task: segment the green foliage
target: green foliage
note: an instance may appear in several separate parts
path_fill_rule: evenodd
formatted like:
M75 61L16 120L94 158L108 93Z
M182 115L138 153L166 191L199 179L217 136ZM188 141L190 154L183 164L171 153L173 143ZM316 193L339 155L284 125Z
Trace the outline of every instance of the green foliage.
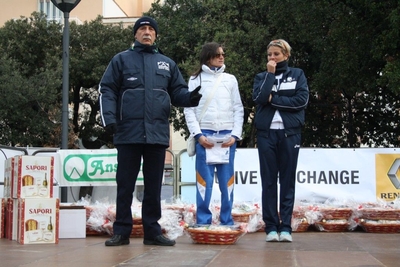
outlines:
M102 17L98 16L95 20L79 25L72 23L70 29L70 67L70 81L72 89L72 94L70 98L73 102L74 114L72 123L74 133L83 140L85 147L90 148L98 148L104 145L111 146L112 141L111 137L105 134L99 118L98 94L97 90L98 84L108 64L114 55L129 48L134 39L131 27L125 28L120 24L112 25L103 24Z
M198 66L198 58L201 46L207 42L214 41L222 44L227 55L226 62L226 71L235 75L238 81L245 110L245 121L249 121L250 125L245 125L244 141L242 146L254 146L255 134L254 127L250 118L254 110L254 105L251 99L252 84L255 73L262 71L266 63L265 40L270 37L267 28L261 26L267 22L264 15L267 9L262 0L244 1L209 1L187 0L166 0L162 4L158 1L152 5L151 10L146 14L156 18L159 25L160 31L158 42L163 52L174 60L180 65L183 75L187 80ZM188 136L182 109L177 108L172 112L171 121L175 130L181 130L181 134L186 137Z
M310 90L310 101L306 113L306 124L303 135L303 146L324 147L393 146L398 146L400 133L398 126L400 104L395 92L399 92L399 53L400 43L399 32L400 9L398 1L324 0L313 1L291 0L272 1L244 0L168 0L163 3L156 2L147 14L156 18L162 33L158 41L166 54L178 62L187 78L197 64L197 56L202 44L209 41L216 41L225 45L227 71L235 75L238 80L246 113L244 129L246 134L242 146L253 147L256 143L253 122L255 108L251 98L252 82L256 73L264 70L266 61L266 47L270 40L280 38L287 40L292 47L291 65L305 70ZM187 136L187 132L181 109L177 109L171 118L175 129L182 131L182 135Z
M384 78L382 70L388 67L385 54L399 48L398 38L394 43L378 42L388 32L398 32L397 26L388 23L387 14L393 7L394 1L316 1L320 3L324 2L330 5L313 5L311 9L304 8L300 11L315 25L322 25L325 30L316 35L303 33L313 50L309 55L318 58L314 65L315 71L305 68L307 74L311 76L309 80L312 96L307 114L307 124L305 129L304 142L307 146L328 147L388 146L399 145L399 130L396 123L399 119L399 100L392 92L396 88L384 86L379 81ZM395 78L391 75L390 79Z
M288 41L293 48L290 65L305 70L310 90L310 100L306 112L306 123L303 134L303 146L320 147L399 146L400 142L400 102L399 97L400 85L400 5L398 1L329 0L304 1L300 0L167 0L154 2L147 15L154 17L159 25L159 34L157 42L163 52L177 62L186 80L198 66L198 56L202 45L212 40L223 44L226 54L226 71L236 76L238 80L245 112L244 139L240 145L244 147L256 147L254 120L255 107L251 97L254 76L265 69L267 44L273 39L282 38ZM8 21L0 30L0 143L5 144L27 146L58 146L60 142L62 69L62 26L48 21L42 14L33 13L31 17ZM101 17L81 25L70 24L70 102L74 110L70 131L71 139L78 137L89 142L94 136L93 148L112 143L100 126L97 86L108 63L115 54L128 48L133 40L132 27L124 28L120 25L103 25ZM182 136L188 135L182 109L174 109L170 118L175 130L181 131Z
M24 18L7 22L4 27L0 29L0 49L1 53L0 66L0 140L1 144L25 146L42 146L61 142L53 130L59 127L60 117L59 92L55 89L59 82L57 78L61 73L61 67L55 53L54 44L57 36L60 36L60 27L51 23L47 24L46 18L35 12L31 18Z
M43 71L43 68L52 64L54 68L59 63L55 57L61 50L62 46L59 46L59 39L61 36L61 25L50 22L48 22L43 14L33 13L30 18L22 18L18 20L11 20L5 23L5 24L1 29L0 47L6 51L11 58L22 64L21 66L24 70L27 76Z
M29 77L18 71L20 65L13 60L3 55L0 61L0 74L1 94L0 112L1 116L0 131L2 134L0 139L2 144L6 144L24 146L44 146L51 140L58 143L60 140L54 138L54 134L51 129L57 127L58 121L60 115L55 93L50 94L48 88L55 87L56 76L58 75L57 71L47 71L38 73Z
M0 79L5 82L0 83L0 103L2 110L0 115L1 143L5 144L25 146L47 146L58 147L61 141L62 65L62 48L63 36L62 25L47 21L43 14L33 13L31 17L8 21L0 30L0 51L4 51L1 67ZM97 86L111 58L117 53L129 48L133 40L132 28L124 28L120 25L104 25L100 16L96 20L79 25L72 22L70 26L70 45L69 54L70 58L69 81L71 89L69 99L70 106L74 109L72 121L69 126L69 148L73 147L78 136L88 143L94 138L97 142L87 145L98 148L102 145L112 143L111 137L105 135L99 120L99 112Z
M102 21L102 17L97 17L95 20L79 25L75 23L71 23L70 32L70 62L71 68L70 73L71 79L71 83L75 85L79 85L85 88L89 88L97 85L109 62L115 54L124 50L128 49L133 41L133 37L132 30L128 28L123 28L122 25L105 25Z

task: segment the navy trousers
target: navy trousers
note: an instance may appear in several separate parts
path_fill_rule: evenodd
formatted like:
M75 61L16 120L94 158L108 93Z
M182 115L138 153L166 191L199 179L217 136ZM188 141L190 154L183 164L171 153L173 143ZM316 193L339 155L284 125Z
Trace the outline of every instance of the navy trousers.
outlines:
M143 165L142 169L144 177L144 192L142 206L142 220L145 239L152 239L157 236L162 234L161 228L158 221L161 217L161 190L164 170L166 147L161 145L141 144L129 144L125 145L117 145L118 154L117 156L118 164L116 176L117 188L116 219L113 225L113 230L115 235L129 236L132 230L132 215L131 208L135 186L138 174L140 170L142 159L143 157Z
M296 171L301 138L301 134L297 134L288 136L285 135L285 130L271 130L267 131L258 131L257 136L257 143L259 156L260 170L262 186L262 206L263 220L265 223L265 232L268 233L272 231L280 232L285 231L292 233L291 221L295 197L295 191ZM278 209L278 180L279 184L279 212Z

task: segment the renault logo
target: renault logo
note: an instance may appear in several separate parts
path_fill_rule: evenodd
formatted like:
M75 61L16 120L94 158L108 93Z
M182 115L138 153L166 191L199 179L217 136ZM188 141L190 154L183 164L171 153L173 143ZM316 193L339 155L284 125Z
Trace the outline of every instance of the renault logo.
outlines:
M400 172L400 158L397 158L392 165L389 170L387 174L395 188L398 189L400 189L400 176L399 178Z

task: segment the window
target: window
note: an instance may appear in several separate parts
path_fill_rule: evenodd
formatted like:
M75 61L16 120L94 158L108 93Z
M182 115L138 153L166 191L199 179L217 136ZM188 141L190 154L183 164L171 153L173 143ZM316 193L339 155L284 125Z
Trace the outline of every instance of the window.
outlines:
M52 20L57 21L61 23L63 22L63 15L61 11L49 0L38 0L38 6L39 12L46 14L47 18L47 20Z

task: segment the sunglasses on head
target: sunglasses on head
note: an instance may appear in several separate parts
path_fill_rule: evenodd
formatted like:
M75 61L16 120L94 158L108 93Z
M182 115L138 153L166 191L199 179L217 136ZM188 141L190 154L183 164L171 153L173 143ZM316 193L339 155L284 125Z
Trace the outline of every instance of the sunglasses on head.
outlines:
M278 40L274 40L270 42L269 45L269 46L273 45L283 47L284 46L282 42Z

